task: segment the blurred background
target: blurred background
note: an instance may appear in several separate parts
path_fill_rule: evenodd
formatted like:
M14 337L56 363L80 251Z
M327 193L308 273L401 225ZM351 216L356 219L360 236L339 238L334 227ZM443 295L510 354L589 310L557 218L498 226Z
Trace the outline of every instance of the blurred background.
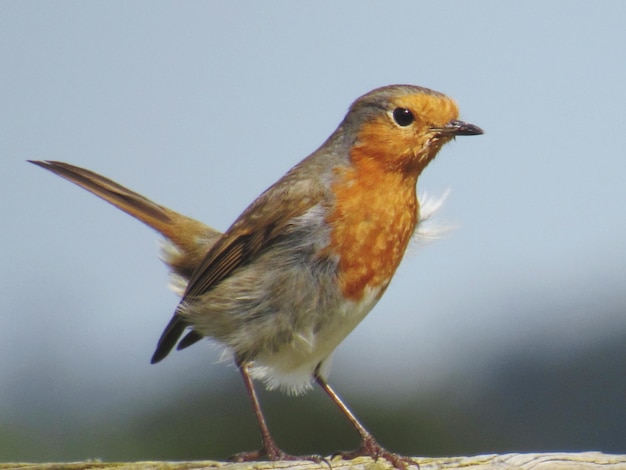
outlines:
M95 170L159 202L224 230L258 194L327 139L355 98L373 88L392 83L413 83L443 91L458 100L463 119L483 127L485 136L456 139L422 175L419 190L435 197L452 190L436 221L455 228L440 241L411 249L382 301L336 352L330 381L380 441L392 450L413 455L443 455L554 450L626 453L626 152L623 145L626 128L626 3L573 1L383 2L163 2L3 1L0 19L0 243L0 461L39 461L87 459L219 459L260 445L255 422L237 370L219 362L220 350L207 340L152 367L149 362L157 340L177 304L158 254L157 236L141 224L67 182L26 163L26 159L62 160ZM261 393L270 426L279 444L291 453L326 453L358 446L358 438L326 397L318 389L302 397Z

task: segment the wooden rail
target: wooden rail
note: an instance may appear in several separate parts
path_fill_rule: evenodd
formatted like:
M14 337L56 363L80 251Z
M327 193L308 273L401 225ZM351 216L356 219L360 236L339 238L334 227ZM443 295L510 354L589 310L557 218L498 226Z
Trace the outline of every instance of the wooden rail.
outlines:
M376 462L369 458L364 457L348 461L339 458L329 459L327 463L319 464L308 461L290 461L233 463L213 461L191 461L167 462L163 461L125 462L111 462L89 461L61 463L0 463L0 470L157 470L199 470L203 469L240 470L328 470L329 466L334 470L386 470L393 468L383 459ZM588 470L626 470L626 455L612 455L595 452L584 452L582 453L555 453L497 454L461 457L414 458L420 465L420 470L451 470L455 469L472 470Z

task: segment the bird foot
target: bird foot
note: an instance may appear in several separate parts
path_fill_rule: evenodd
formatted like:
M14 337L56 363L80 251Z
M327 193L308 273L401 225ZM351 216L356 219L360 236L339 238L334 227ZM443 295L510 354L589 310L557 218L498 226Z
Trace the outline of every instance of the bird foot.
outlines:
M288 454L280 449L272 440L271 442L265 444L264 447L256 451L243 452L235 454L228 459L229 461L239 463L263 460L278 461L282 460L289 461L312 461L316 463L324 463L328 464L327 460L323 457L319 455L310 455L296 456Z
M372 436L368 436L363 441L360 447L353 451L338 452L332 456L339 456L346 460L351 460L357 457L364 456L370 457L376 461L380 458L387 460L392 465L399 470L406 470L408 466L415 466L419 469L419 463L411 458L394 453L388 451L379 444Z

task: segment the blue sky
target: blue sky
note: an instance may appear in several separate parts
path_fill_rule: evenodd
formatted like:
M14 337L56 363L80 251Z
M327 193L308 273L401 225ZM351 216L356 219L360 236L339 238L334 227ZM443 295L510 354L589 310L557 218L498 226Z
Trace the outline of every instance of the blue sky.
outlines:
M0 25L0 207L4 220L1 230L0 295L5 304L0 311L0 416L26 416L31 409L21 391L29 389L42 409L97 402L106 407L127 396L139 397L149 388L166 390L199 371L217 379L230 370L215 364L220 352L203 344L173 356L157 366L148 365L153 349L178 300L166 287L167 273L158 258L157 237L142 225L72 185L25 162L29 159L62 160L95 170L167 206L223 229L262 191L322 143L335 128L354 99L373 88L395 82L428 86L456 98L463 118L485 129L484 136L458 139L446 147L422 175L418 190L436 196L452 190L436 221L456 227L443 239L410 252L382 301L338 350L330 380L378 391L393 376L407 390L427 388L467 367L479 367L510 348L541 346L561 355L626 330L626 162L623 138L626 127L626 2L473 2L64 2L4 1ZM70 378L62 386L39 387L41 369Z

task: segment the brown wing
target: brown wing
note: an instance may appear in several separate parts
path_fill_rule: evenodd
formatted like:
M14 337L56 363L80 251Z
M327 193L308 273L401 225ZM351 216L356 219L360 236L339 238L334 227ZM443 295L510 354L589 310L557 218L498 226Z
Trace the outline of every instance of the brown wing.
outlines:
M319 202L322 196L320 185L288 175L260 196L240 217L224 235L197 221L155 203L141 195L109 179L89 170L59 161L29 161L34 164L58 175L80 186L157 230L183 250L179 257L168 261L173 271L190 278L181 302L192 302L195 297L199 296L227 277L233 270L251 260L270 242L285 231L293 217L297 217ZM151 362L155 363L163 359L173 348L189 325L180 315L178 308L161 336ZM203 337L192 329L178 344L179 349L190 346Z
M228 276L237 268L253 260L260 251L288 228L292 219L301 215L320 201L322 192L312 191L312 186L305 183L298 185L299 189L291 185L288 179L278 183L267 191L255 201L214 245L192 275L178 309L161 336L151 362L157 363L169 354L188 325L180 314L180 305L185 302L192 303L199 297ZM178 350L193 344L203 336L192 330L178 345ZM304 187L306 192L301 192Z

